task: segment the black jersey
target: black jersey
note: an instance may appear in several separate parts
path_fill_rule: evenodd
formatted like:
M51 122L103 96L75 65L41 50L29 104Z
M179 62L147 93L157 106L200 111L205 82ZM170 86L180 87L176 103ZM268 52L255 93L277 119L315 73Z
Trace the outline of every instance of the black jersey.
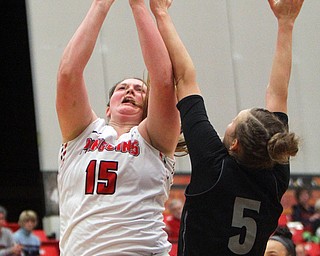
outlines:
M181 220L178 252L178 256L213 256L246 255L257 256L264 255L265 248L269 237L277 227L278 221L283 209L280 201L288 186L290 173L288 165L277 165L272 169L249 169L239 165L229 154L215 130L208 120L202 96L192 95L181 100L177 105L180 112L183 131L188 148L192 167L191 179L185 193L186 199ZM284 123L288 123L287 115L283 113L275 113Z

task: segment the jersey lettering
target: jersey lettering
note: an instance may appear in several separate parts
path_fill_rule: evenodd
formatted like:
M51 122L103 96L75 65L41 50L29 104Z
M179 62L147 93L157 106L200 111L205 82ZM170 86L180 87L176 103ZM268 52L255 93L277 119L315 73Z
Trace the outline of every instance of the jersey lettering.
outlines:
M124 153L129 153L130 155L137 156L140 154L140 149L139 142L138 140L128 141L124 141L116 145L113 145L105 141L105 139L97 139L95 140L91 138L87 138L85 145L83 149L84 153L96 151L100 152L107 151L112 151Z

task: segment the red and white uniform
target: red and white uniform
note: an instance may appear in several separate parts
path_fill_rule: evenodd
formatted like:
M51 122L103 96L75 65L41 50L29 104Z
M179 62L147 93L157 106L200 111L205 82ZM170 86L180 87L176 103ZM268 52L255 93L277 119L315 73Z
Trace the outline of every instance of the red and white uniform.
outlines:
M165 156L145 141L135 126L130 131L117 138L117 133L112 127L107 125L103 119L97 119L79 136L75 139L62 145L59 160L58 182L61 230L60 239L61 256L68 255L96 256L101 255L151 255L164 253L169 251L171 246L167 239L167 235L164 229L163 216L164 204L168 197L173 178L175 161Z

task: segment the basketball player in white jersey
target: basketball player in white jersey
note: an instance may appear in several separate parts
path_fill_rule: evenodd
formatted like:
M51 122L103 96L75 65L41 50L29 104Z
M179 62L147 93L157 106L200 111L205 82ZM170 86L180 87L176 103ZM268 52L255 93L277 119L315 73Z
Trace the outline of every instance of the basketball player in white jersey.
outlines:
M59 194L61 230L60 248L62 256L79 255L85 256L114 255L167 255L171 247L164 229L163 216L164 204L168 197L174 171L174 153L180 131L180 123L174 86L171 62L166 48L155 24L143 0L129 0L136 24L144 60L150 77L150 90L142 80L135 78L128 78L116 84L112 91L105 118L99 118L91 108L88 97L83 72L93 51L101 27L114 0L93 0L91 7L63 53L58 73L56 106L63 142L59 158L58 188ZM148 98L147 117L144 109Z

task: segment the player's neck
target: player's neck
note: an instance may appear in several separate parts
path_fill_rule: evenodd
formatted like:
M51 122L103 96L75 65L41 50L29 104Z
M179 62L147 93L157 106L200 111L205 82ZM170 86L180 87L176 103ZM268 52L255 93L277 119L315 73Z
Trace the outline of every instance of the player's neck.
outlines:
M122 134L129 132L131 128L139 124L137 123L124 123L126 124L116 122L114 121L110 121L109 124L111 126L115 129L118 135L119 138Z

